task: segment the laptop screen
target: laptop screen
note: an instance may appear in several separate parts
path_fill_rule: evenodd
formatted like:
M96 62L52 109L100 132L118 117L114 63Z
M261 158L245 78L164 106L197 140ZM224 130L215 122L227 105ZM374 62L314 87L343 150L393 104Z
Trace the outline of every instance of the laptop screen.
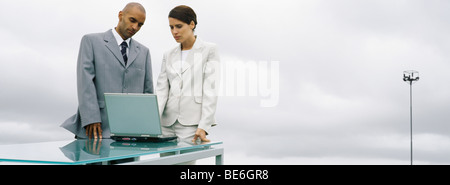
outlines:
M153 94L132 94L110 93L105 93L105 100L110 129L111 129L111 135L118 136L158 136L162 134L157 101L157 96Z

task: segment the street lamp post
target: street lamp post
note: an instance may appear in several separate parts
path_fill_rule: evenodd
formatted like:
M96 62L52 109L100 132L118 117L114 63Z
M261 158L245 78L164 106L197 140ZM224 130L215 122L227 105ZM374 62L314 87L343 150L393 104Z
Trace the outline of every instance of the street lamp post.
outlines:
M411 165L413 165L413 151L412 132L412 84L419 80L419 72L413 70L403 71L403 81L407 82L410 86L410 151L411 149L410 157Z

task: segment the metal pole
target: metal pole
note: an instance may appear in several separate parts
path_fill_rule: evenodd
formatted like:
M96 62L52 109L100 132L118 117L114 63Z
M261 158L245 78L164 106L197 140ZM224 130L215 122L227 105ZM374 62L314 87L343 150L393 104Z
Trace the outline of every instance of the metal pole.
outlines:
M410 147L411 151L410 158L411 162L410 160L411 165L413 165L413 148L412 133L413 135L412 131L413 127L412 129L412 81L410 81Z

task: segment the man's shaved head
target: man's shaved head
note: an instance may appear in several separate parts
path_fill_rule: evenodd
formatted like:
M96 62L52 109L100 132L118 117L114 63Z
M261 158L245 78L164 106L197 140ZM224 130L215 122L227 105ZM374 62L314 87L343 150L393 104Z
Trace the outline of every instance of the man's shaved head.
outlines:
M143 25L145 21L146 17L146 13L144 8L141 4L133 2L131 2L126 5L123 9L123 10L119 12L118 19L119 17L119 22L116 28L115 27L116 30L122 38L124 40L131 38L134 34L138 32Z
M131 9L136 8L141 11L145 14L146 13L145 9L140 3L132 2L130 3L128 3L124 8L122 11L125 13L129 12Z

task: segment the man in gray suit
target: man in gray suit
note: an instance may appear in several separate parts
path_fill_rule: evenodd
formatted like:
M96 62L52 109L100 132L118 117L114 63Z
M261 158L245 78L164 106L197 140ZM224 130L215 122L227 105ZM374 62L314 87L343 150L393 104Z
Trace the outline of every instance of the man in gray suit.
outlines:
M118 26L103 33L88 34L82 37L77 63L77 74L78 112L67 120L60 126L75 134L77 138L110 138L110 131L105 108L104 93L154 93L152 77L151 61L149 49L131 38L134 34L138 32L145 22L146 15L145 10L141 4L137 3L129 3L125 7L118 15L119 21Z

